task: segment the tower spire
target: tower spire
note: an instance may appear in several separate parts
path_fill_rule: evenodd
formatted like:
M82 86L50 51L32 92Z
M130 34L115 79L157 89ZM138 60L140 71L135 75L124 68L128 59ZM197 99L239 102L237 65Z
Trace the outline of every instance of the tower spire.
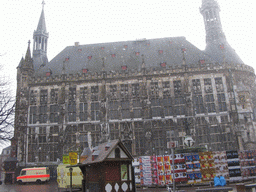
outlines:
M42 2L42 9L40 17L37 28L34 32L33 37L34 41L33 46L33 54L34 66L35 70L37 70L42 66L46 65L48 63L47 52L48 39L49 35L47 32L46 27L44 10L45 2L44 0Z
M202 0L202 5L200 9L200 13L203 15L205 27L206 35L206 47L205 51L207 54L212 56L217 62L222 63L227 62L231 63L242 64L243 62L233 49L228 43L222 27L220 16L220 9L219 5L216 0Z

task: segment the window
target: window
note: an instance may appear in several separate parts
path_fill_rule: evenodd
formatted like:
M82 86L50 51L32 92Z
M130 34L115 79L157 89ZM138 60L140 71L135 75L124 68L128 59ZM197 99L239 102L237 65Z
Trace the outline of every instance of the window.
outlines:
M213 92L211 80L210 78L206 78L208 79L204 79L204 84L205 92L208 93L212 93Z
M41 90L40 93L40 104L42 105L43 104L47 104L48 96L48 91L46 90Z
M58 101L58 89L51 89L50 93L51 103L57 103Z
M99 102L94 102L92 103L91 104L91 119L92 121L96 121L100 120L100 111L98 110L100 110L99 106Z
M36 91L32 90L31 89L30 96L30 105L36 105Z
M108 113L109 119L119 119L118 106L118 102L116 101L110 101L109 104L109 115Z
M139 95L139 85L137 82L136 84L132 84L132 96L134 97L138 97Z
M121 111L122 119L127 119L131 118L130 115L130 109L129 111L130 105L130 101L128 100L124 101L122 101L121 104Z
M218 101L219 109L220 112L227 111L227 108L225 98L225 94L223 93L219 94L217 94Z
M59 113L58 115L59 111L59 106L57 105L50 105L50 122L53 123L57 123L59 119Z
M117 97L117 85L110 85L109 90L110 88L110 95L112 99L116 99Z
M203 103L203 99L202 95L196 95L193 97L195 110L196 114L200 114L205 112Z
M172 102L170 97L166 98L163 99L164 112L164 116L173 116L172 107Z
M151 99L151 105L152 117L161 117L162 110L161 108L160 99L156 98L158 99Z
M208 94L210 95L205 95L205 100L208 114L209 113L216 112L215 103L214 102L214 98L213 94Z
M141 104L140 100L133 100L133 112L134 118L141 118L142 102Z
M39 109L39 119L40 123L46 123L47 121L48 116L47 113L47 106L40 106Z
M224 91L223 84L221 76L220 78L215 78L215 83L217 92L223 92Z
M79 107L80 111L79 117L80 119L80 121L87 121L88 119L88 113L87 112L88 108L88 104L86 103L80 103Z
M117 148L115 150L115 158L120 158L120 150L121 149Z
M88 92L87 91L87 87L81 87L80 90L80 102L85 102L87 97Z
M177 81L173 81L174 87L174 94L177 95L181 94L182 90L182 88L181 81L179 80Z
M92 86L91 89L91 100L93 101L97 101L98 100L99 88L98 86Z
M121 84L121 90L120 94L121 92L121 97L127 99L128 99L128 94L129 96L128 91L128 84Z
M69 88L69 93L68 97L69 99L69 103L77 101L76 100L76 88Z
M175 104L174 109L174 111L176 115L185 115L185 101L184 97L175 97L174 100L174 106Z
M30 110L29 123L31 124L35 124L37 120L37 106L30 106Z
M201 92L201 88L200 79L193 79L192 82L193 88L193 92L196 93Z
M152 97L158 97L159 93L159 89L158 82L151 82L150 85L150 93Z
M68 120L69 122L73 122L76 121L76 104L74 103L69 103L68 106Z

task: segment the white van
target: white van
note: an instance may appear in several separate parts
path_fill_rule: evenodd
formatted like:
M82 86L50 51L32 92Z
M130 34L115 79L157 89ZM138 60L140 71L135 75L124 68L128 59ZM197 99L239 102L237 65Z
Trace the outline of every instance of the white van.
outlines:
M36 167L32 168L25 168L21 170L20 174L17 178L17 182L20 184L22 184L28 182L35 182L39 184L43 182L46 182L50 180L50 172L48 167Z
M71 165L69 164L59 164L57 168L57 176L58 190L60 191L62 189L66 189L70 188L70 175L69 168L66 167ZM78 167L73 167L72 176L72 188L82 188L82 185L83 175L80 168Z

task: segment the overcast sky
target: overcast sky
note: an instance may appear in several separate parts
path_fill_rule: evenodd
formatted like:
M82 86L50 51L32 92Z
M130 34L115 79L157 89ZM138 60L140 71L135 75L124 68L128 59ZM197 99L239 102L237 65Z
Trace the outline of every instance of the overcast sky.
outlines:
M185 36L187 40L203 51L205 47L205 30L202 16L199 11L199 6L200 8L203 0L107 0L45 0L45 14L47 31L49 32L48 47L48 57L49 61L67 46L74 45L74 42L80 42L80 44L87 44L118 41L134 40L144 38L150 39L155 38L168 37ZM0 20L1 24L0 47L0 65L5 66L5 74L12 80L12 89L15 94L16 87L16 70L21 58L26 52L28 39L33 41L33 32L37 27L42 8L42 0L0 0ZM218 0L221 10L220 15L223 28L229 44L233 47L244 62L256 69L255 34L255 0Z

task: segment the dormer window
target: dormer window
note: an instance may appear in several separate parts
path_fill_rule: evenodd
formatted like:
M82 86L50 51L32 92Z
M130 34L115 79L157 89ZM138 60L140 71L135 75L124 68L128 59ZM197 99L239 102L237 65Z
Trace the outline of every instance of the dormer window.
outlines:
M46 76L48 77L51 76L51 72L49 71L50 72L46 72Z
M88 69L82 69L83 74L84 73L88 73Z
M160 66L164 68L166 67L166 62L162 62L164 63L160 63Z
M127 66L122 66L122 68L121 66L122 70L127 70Z
M200 64L204 64L205 62L205 60L199 60L200 62Z

